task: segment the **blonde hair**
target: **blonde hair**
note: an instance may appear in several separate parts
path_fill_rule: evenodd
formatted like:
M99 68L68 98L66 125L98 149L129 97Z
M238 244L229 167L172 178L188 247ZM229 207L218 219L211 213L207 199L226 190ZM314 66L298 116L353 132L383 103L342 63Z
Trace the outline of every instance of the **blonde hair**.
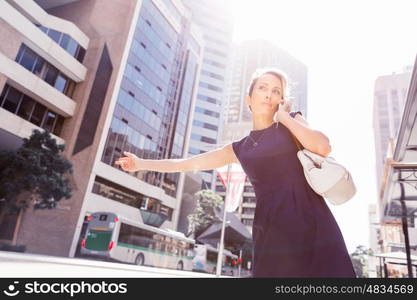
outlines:
M247 90L248 95L251 96L253 91L253 89L257 81L262 75L267 74L271 74L275 76L281 80L283 91L282 93L284 98L288 98L289 96L288 78L287 74L283 71L277 68L271 67L267 67L269 68L258 68L252 75L250 83Z

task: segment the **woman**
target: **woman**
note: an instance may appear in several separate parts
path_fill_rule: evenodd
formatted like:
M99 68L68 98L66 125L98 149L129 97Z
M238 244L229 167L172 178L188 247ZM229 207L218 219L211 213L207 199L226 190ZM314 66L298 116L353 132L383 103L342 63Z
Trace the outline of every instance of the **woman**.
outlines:
M261 69L254 73L245 101L253 115L253 130L246 136L221 148L185 159L146 160L125 151L126 156L115 162L127 171L148 170L163 172L182 172L200 170L210 170L235 162L240 163L254 188L257 201L252 234L254 244L252 277L356 277L341 231L323 197L315 193L308 184L304 175L302 166L296 155L298 150L291 135L291 132L306 149L326 157L331 150L328 138L319 131L311 129L299 111L290 113L290 103L286 100L287 78L282 71L274 69Z

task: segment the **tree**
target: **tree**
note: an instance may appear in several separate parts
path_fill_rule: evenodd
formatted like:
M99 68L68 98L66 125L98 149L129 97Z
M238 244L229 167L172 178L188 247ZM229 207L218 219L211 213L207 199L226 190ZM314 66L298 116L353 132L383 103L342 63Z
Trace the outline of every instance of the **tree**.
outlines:
M187 217L189 222L189 234L187 235L193 234L195 238L202 233L213 223L222 221L216 215L215 210L220 208L223 203L223 198L212 191L212 190L207 189L196 192L193 196L196 198L197 204L193 214L192 214Z
M22 146L14 151L4 150L0 152L0 222L1 225L5 215L18 212L24 210L33 205L33 209L50 209L55 208L58 202L63 198L67 199L71 197L71 188L68 180L65 175L73 173L72 164L65 158L60 155L64 150L64 145L58 145L55 140L48 131L44 131L34 130L29 139L24 138Z
M367 248L363 245L358 245L360 246L357 246L354 252L350 254L350 255L355 272L358 278L365 278L369 277L368 274L367 262L369 253Z

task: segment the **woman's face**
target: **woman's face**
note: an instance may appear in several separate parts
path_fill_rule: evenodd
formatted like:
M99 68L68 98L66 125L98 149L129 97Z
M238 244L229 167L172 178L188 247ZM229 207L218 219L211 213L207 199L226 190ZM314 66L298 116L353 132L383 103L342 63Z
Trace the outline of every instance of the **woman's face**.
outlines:
M249 94L246 98L246 104L250 106L253 114L264 114L273 116L278 109L278 104L282 103L283 99L283 89L281 80L276 76L272 74L264 74L259 77L254 86L251 97Z

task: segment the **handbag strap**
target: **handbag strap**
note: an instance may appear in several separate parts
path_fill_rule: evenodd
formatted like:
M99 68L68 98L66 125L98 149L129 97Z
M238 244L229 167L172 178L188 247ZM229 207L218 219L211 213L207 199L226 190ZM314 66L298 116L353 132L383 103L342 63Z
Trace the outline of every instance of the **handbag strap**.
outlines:
M291 134L294 141L298 149L298 150L302 150L305 148L302 145L292 133L289 134ZM315 162L310 156L306 155L307 158L314 164L316 168L321 168L321 165Z

